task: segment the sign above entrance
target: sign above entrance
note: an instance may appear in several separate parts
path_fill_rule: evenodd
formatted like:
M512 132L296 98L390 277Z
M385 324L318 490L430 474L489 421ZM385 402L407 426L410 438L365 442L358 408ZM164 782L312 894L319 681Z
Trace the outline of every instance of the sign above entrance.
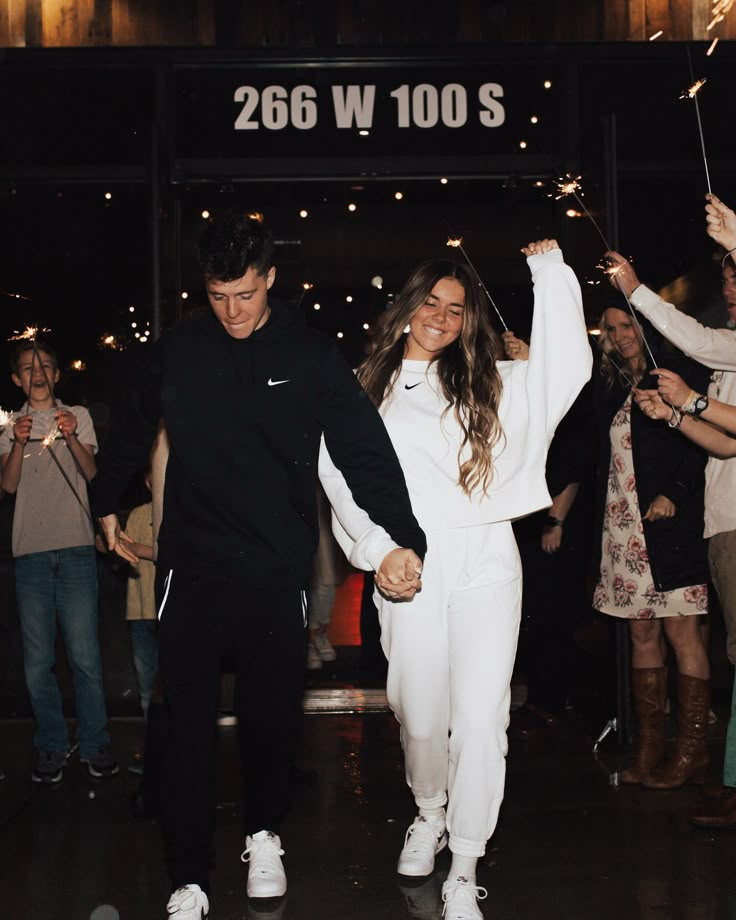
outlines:
M557 170L567 131L563 87L558 65L504 62L467 64L353 65L287 66L280 64L245 67L178 68L175 75L175 178L192 180L213 178L246 179L300 175L427 175L447 171L481 175L548 172Z

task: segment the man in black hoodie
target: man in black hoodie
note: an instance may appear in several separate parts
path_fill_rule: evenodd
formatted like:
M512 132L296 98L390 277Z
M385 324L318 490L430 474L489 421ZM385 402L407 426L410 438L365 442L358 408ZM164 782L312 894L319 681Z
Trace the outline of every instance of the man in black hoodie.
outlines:
M215 728L220 659L225 652L236 657L236 696L242 768L249 897L278 897L286 892L286 879L281 861L280 823L288 805L288 781L301 714L306 647L305 595L318 538L316 503L317 461L321 435L359 505L403 548L389 553L379 569L379 582L409 600L418 588L426 540L413 515L401 468L380 417L331 341L305 326L291 309L272 302L267 295L275 277L272 236L259 221L234 215L209 223L200 242L200 255L211 312L183 322L158 340L99 459L92 504L106 535L109 549L135 560L115 514L122 491L132 475L145 464L162 417L170 440L158 554L160 671L169 707L170 729L163 769L161 812L175 890L167 906L169 920L200 920L208 915L208 869L214 820Z

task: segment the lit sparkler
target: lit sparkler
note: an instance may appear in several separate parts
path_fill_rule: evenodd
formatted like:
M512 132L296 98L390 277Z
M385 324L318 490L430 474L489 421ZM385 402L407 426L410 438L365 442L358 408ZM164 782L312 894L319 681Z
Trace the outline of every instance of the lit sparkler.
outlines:
M495 302L463 246L463 238L448 237L446 245L451 248L455 248L459 249L476 278L479 285L482 289L496 313L505 331L509 332L509 328L506 323Z
M695 99L697 95L705 84L708 81L704 78L695 81L690 87L681 94L679 98L684 100L687 99Z
M641 337L644 346L652 362L653 367L657 367L657 362L655 359L630 299L620 282L616 280L616 286L625 299L632 317L635 325ZM626 267L627 261L618 265L612 263L608 257L604 257L596 267L602 270L609 278L616 279L620 272Z
M576 200L597 231L607 251L611 248L604 234L588 208L584 203L582 199L583 194L582 187L580 183L581 176L574 177L569 173L553 181L557 195L553 192L549 193L548 197L552 197L556 200L572 195Z
M41 449L42 451L50 446L56 440L61 436L61 432L57 424L41 441Z
M0 428L3 428L9 425L14 425L16 417L14 411L7 411L0 408Z
M22 332L17 330L14 331L14 335L9 338L8 341L21 341L25 340L32 341L35 345L36 339L39 334L47 333L51 331L50 329L36 326L27 326Z
M706 82L705 78L696 81L693 74L692 62L689 47L687 47L687 53L692 83L688 90L683 93L680 98L693 100L695 109L703 161L705 172L708 194L712 193L708 164L698 97L700 91Z

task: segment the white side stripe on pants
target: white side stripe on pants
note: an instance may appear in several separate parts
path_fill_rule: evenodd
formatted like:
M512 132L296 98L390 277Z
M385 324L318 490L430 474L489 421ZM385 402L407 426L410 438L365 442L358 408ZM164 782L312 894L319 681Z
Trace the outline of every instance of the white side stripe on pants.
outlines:
M169 592L173 578L173 569L170 569L168 574L165 579L164 586L164 594L158 613L158 620L160 621L167 601Z

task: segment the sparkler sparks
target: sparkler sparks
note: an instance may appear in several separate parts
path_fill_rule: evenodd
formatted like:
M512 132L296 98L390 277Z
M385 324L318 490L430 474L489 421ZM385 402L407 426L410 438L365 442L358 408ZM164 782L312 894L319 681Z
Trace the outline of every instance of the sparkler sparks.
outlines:
M681 94L679 98L684 100L689 99L695 100L697 95L700 91L707 81L703 78L695 81L690 87Z
M21 332L15 329L14 335L9 338L8 341L19 341L26 340L34 342L39 334L48 333L52 330L36 326L28 326Z
M577 199L578 195L578 191L582 196L582 188L580 184L581 176L574 177L568 174L555 180L554 183L558 194L550 193L548 197L554 197L555 201L574 194Z
M0 428L15 424L15 419L16 417L14 412L5 410L0 408Z
M41 440L41 449L42 451L47 448L57 439L61 436L61 432L57 425Z
M734 4L734 0L714 0L712 8L712 14L713 18L707 27L707 31L710 31L715 25L723 20Z
M461 238L448 238L446 246L454 248L461 248L463 240L461 236Z

